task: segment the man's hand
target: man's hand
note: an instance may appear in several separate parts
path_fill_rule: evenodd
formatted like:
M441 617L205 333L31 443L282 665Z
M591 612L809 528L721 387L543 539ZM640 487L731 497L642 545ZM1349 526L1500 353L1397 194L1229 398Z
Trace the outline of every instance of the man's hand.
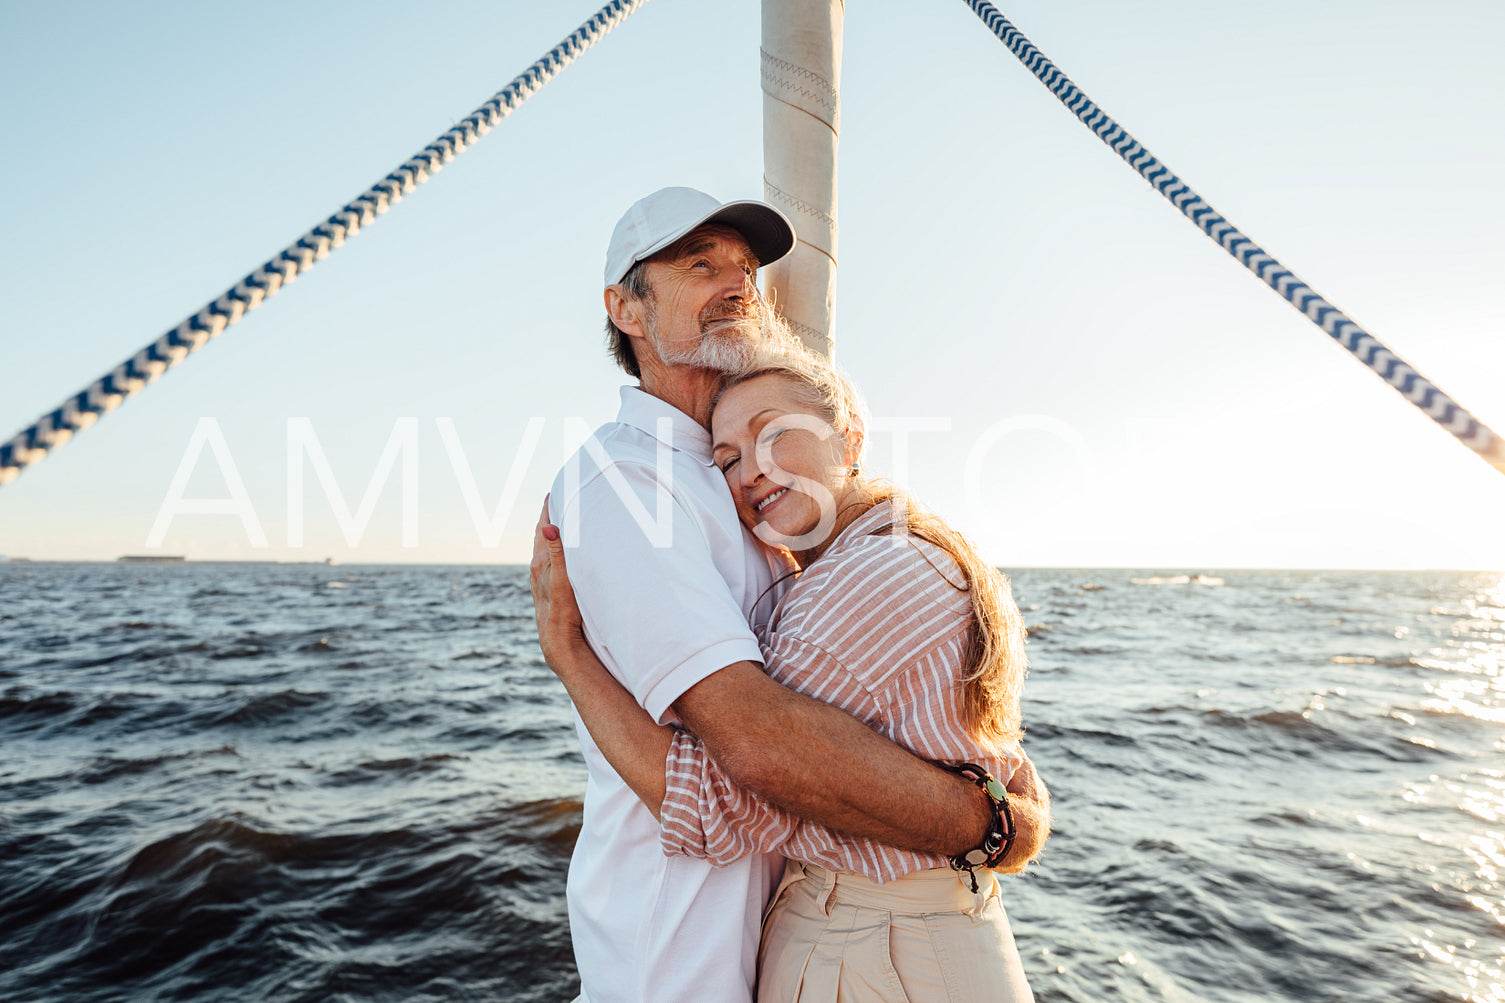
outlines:
M1050 833L1051 805L1049 792L1039 777L1032 762L1026 756L1021 766L1015 770L1006 787L1009 797L1008 801L1016 832L1014 845L998 870L1005 873L1017 873L1023 871L1028 863L1037 857Z

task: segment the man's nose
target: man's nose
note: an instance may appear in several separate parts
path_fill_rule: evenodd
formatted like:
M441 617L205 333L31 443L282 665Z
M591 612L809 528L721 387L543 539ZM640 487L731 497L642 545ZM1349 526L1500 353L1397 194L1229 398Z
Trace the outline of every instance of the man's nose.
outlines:
M728 281L724 291L724 296L729 299L738 299L751 301L757 298L757 289L753 276L739 266L729 270Z

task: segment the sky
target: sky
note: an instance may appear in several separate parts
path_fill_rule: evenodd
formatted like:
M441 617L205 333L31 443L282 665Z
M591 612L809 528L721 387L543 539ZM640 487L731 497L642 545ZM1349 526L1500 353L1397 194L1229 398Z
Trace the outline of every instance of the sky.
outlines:
M960 1L850 3L843 46L837 354L889 431L872 435L867 470L892 476L973 537L1000 566L1420 568L1505 569L1505 481L1208 241L1055 101ZM507 563L525 560L538 507L559 464L589 427L612 419L622 378L601 347L600 265L614 220L640 195L687 183L728 199L762 194L757 4L747 0L652 0L470 150L333 255L98 424L0 490L0 555L73 560L150 553L229 559ZM189 3L0 4L0 132L8 196L0 206L0 437L7 438L192 313L477 107L597 10L593 0L438 2L424 9L380 1L243 7ZM1497 127L1505 77L1494 43L1505 30L1505 6L1485 0L1222 3L1017 0L1000 8L1095 101L1254 240L1495 429L1505 432L1504 142ZM392 436L417 444L405 499L400 464L371 499L365 528L348 537L310 459L296 451L303 490L289 501L289 440L316 441L344 504L354 514ZM238 478L254 514L162 512L181 470L180 498L227 500Z

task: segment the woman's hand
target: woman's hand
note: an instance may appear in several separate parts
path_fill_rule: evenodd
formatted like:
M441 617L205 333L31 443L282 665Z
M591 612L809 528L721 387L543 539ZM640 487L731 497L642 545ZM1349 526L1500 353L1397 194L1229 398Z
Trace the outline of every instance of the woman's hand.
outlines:
M584 636L583 622L567 572L563 548L558 529L548 522L547 498L536 530L533 556L530 565L530 585L535 607L535 617L540 644L546 661L558 675L569 662L568 655L588 646Z

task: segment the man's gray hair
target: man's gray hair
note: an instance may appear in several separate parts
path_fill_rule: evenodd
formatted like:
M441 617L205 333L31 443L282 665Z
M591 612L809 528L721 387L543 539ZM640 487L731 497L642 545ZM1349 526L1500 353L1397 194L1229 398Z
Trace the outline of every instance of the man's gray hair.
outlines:
M607 346L619 366L635 379L641 379L641 372L630 337L616 326L608 314L605 324ZM631 301L652 300L652 289L647 277L646 259L635 262L624 276L620 283L624 297Z

